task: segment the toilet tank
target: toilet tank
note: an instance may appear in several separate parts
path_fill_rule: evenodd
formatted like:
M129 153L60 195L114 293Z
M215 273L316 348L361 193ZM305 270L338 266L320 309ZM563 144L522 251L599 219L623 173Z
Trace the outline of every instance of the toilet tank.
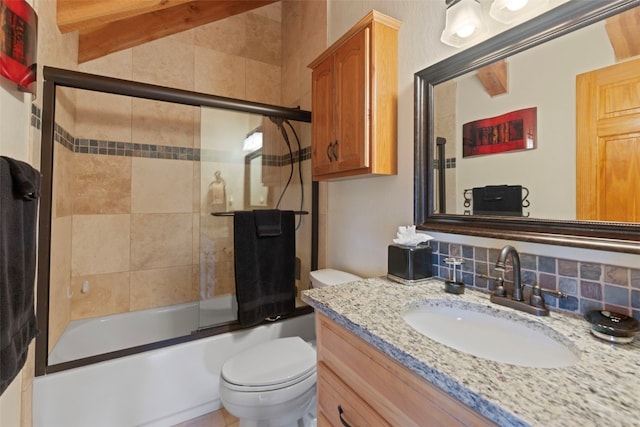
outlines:
M311 271L310 274L312 288L318 288L340 284L360 280L363 278L350 273L333 269L321 269L319 270Z

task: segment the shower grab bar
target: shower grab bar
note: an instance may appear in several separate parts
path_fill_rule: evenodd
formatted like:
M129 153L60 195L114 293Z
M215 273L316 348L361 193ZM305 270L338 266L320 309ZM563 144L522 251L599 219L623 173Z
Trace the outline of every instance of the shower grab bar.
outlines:
M212 212L211 215L214 216L232 216L236 213L232 211L228 212ZM294 214L297 215L307 215L310 213L307 211L294 211Z

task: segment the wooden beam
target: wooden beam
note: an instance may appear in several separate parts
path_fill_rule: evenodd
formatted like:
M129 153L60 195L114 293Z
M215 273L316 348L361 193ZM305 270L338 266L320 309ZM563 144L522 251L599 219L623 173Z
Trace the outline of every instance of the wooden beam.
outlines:
M81 31L79 35L79 45L78 62L82 63L121 50L133 47L154 40L219 20L276 2L277 0L196 0L144 14L127 18Z
M609 18L606 21L605 27L615 54L616 60L621 60L640 55L640 6Z
M477 75L488 94L492 97L500 94L507 93L508 89L508 83L507 64L505 60L501 60L481 68L477 70Z
M57 23L59 28L62 33L70 32L108 24L120 20L165 9L171 8L194 0L102 0L98 1L76 0L57 0Z

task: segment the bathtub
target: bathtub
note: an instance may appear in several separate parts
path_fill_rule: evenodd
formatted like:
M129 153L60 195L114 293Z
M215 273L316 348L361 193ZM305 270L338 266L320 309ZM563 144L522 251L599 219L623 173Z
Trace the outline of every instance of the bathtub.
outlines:
M131 427L135 426L154 427L168 427L221 408L219 389L219 376L223 362L234 354L256 344L280 337L299 336L306 340L314 340L315 334L313 313L249 329L219 335L51 374L34 378L33 387L33 427Z
M88 319L71 321L49 355L48 362L51 365L109 352L187 335L199 328L224 323L236 319L237 303L234 295L225 295L202 301L180 304Z

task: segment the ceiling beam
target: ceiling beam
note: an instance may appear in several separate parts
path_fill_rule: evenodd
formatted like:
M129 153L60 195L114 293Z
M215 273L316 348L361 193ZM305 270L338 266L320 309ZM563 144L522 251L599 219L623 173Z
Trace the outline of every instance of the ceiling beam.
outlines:
M617 60L621 60L640 55L640 7L636 7L620 14L614 16L607 19L605 26Z
M194 0L139 0L135 1L127 0L102 0L98 1L76 0L57 0L57 23L61 32L64 33L85 29L152 12L174 7L178 5L190 2Z
M481 68L477 70L477 76L483 85L487 93L492 97L498 95L503 94L508 92L508 69L506 61L503 59Z
M178 0L176 5L129 17L108 23L84 29L79 34L79 45L78 62L82 63L118 51L129 48L222 19L273 3L279 0L200 0L184 2Z

